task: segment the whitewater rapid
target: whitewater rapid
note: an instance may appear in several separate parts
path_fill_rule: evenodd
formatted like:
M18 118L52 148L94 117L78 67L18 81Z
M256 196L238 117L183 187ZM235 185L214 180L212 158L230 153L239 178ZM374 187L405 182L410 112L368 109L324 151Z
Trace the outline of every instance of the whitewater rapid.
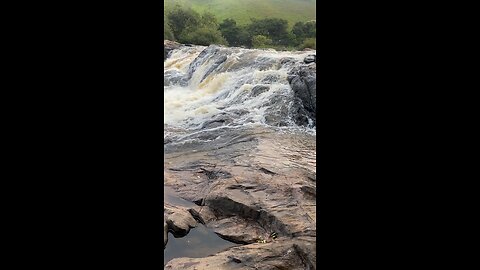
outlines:
M288 71L297 63L302 62L304 58L313 52L279 52L272 50L252 50L237 48L208 47L196 46L174 50L164 64L166 78L164 90L164 124L172 127L189 128L201 128L203 124L222 114L227 126L233 126L251 123L268 124L270 120L276 116L283 117L284 125L293 125L288 113L289 104L292 100L292 90L287 81Z
M315 140L315 128L299 126L294 123L294 114L297 112L294 105L294 94L288 81L289 71L302 64L306 56L311 55L313 51L303 52L280 52L273 50L258 50L212 46L184 46L171 52L164 65L164 153L187 150L198 151L227 147L247 138L258 141L259 134L267 132L292 134L292 138L303 136L309 136L307 140Z

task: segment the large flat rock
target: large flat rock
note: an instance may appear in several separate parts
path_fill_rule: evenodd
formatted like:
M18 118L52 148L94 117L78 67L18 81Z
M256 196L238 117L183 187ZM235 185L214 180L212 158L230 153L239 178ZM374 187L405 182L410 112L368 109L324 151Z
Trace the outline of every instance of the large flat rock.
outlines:
M177 153L166 157L164 185L173 190L181 197L196 204L195 211L197 218L222 238L241 245L207 258L178 258L170 261L164 269L315 269L316 252L315 248L316 226L316 173L313 169L315 156L303 160L301 164L311 164L310 169L295 165L301 157L282 156L272 143L260 140L255 148L263 155L243 155L236 158L223 159L219 152L210 151L185 154ZM305 149L300 152L307 157L316 149Z

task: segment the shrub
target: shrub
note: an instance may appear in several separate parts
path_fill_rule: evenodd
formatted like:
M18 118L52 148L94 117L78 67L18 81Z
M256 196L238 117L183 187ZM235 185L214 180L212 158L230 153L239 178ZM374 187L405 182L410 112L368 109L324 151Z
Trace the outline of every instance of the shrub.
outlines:
M252 40L252 44L254 48L267 48L271 46L272 42L272 40L267 38L266 36L260 35L255 35L257 36L253 36Z
M181 42L194 44L206 46L213 44L217 44L226 45L228 44L221 34L220 31L206 27L202 27L191 32L183 34L181 37Z
M306 39L305 39L303 43L300 45L299 49L302 50L306 48L316 49L316 38L308 38Z

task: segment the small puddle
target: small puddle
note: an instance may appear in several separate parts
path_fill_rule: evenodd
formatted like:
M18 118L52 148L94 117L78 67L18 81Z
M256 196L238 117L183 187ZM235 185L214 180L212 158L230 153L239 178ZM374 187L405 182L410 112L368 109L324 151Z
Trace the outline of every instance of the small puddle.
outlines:
M187 236L180 238L175 238L170 232L168 235L168 242L164 252L164 265L174 258L184 257L193 258L200 258L215 254L226 249L237 245L221 238L212 231L200 223L196 228L192 228Z
M200 258L215 254L230 247L237 246L237 244L227 241L221 238L211 230L199 223L196 228L191 229L188 235L180 238L175 238L172 233L168 233L168 242L164 251L164 266L171 260L175 258L185 257L194 258ZM193 206L194 204L175 195L174 191L168 188L164 187L165 202L174 205L189 206Z

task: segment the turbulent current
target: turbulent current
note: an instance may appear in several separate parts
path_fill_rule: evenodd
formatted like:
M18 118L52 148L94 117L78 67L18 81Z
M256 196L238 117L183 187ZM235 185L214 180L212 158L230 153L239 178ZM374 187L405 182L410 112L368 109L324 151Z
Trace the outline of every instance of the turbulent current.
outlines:
M285 132L297 132L315 134L315 129L310 128L298 127L293 120L294 99L293 92L287 79L289 71L312 52L280 52L264 50L252 50L237 48L226 48L214 46L206 47L198 46L194 47L185 47L172 51L164 64L164 139L166 143L165 147L167 152L179 144L210 142L218 138L218 133L234 133L246 128L251 129L258 127L278 127Z
M249 180L256 179L243 193L256 192L254 186L261 186L257 195L274 193L276 189L295 193L297 185L300 200L306 190L314 189L316 174L316 129L311 115L303 115L306 125L298 125L299 110L299 102L291 85L291 71L305 64L304 59L316 51L292 52L283 52L214 46L182 46L171 51L164 63L164 148L166 180L166 195L179 197L202 207L208 201L208 197L230 180L237 184L225 189L234 191L238 185L243 186L242 177ZM228 226L222 223L216 227L205 221L205 226L198 227L197 234L202 230L212 230L222 238L238 244L251 243L263 237L261 231L269 232L274 231L288 235L295 235L308 232L316 214L309 204L300 209L289 212L304 213L305 219L285 217L272 211L273 224L260 222L258 231L250 229L240 236L232 235ZM205 252L193 257L206 257L234 245L218 244L218 250L209 245L213 240L205 240L204 247L198 244L196 248ZM170 258L184 257L186 247L178 247L178 253L171 249L180 243L172 241L172 247L165 246ZM211 208L216 217L210 222L219 222L222 218L212 202ZM264 205L265 211L269 210L268 196L259 200L258 205ZM278 184L257 182L266 177L279 180ZM231 194L230 199L235 202L235 193ZM301 233L294 231L305 226ZM236 214L231 212L225 218ZM198 243L204 241L199 237Z

